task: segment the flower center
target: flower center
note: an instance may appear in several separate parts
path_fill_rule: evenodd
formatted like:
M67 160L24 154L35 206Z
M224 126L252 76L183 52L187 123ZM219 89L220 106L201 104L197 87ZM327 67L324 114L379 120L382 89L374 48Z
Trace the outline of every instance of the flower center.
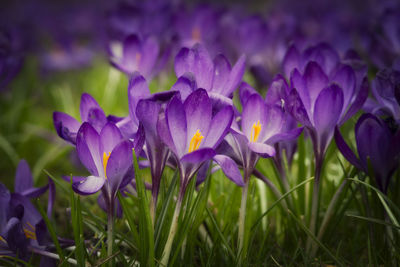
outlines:
M108 162L111 152L108 152L108 154L105 152L103 152L103 160L104 174L107 179L106 170Z
M192 138L190 142L190 143L188 151L190 153L198 149L200 145L202 140L204 137L201 133L198 129Z
M31 225L28 221L26 227L23 228L23 230L25 234L26 238L35 240L37 239L36 237L35 228L32 224Z
M262 125L260 123L259 119L257 122L253 124L252 128L250 141L253 142L257 142L257 141L259 137L260 131L261 133Z

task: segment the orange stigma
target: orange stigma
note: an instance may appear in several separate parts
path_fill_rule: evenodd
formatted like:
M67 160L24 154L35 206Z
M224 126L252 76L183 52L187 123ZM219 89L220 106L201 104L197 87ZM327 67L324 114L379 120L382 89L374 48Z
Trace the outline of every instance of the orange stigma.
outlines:
M188 151L190 153L198 149L201 143L203 138L204 138L201 133L198 129L192 138L190 142L189 148Z
M104 174L107 179L106 170L109 158L111 154L111 152L108 152L108 156L106 152L104 152L103 155L103 160Z
M260 123L259 119L257 122L253 124L251 134L250 141L253 142L257 142L257 141L259 137L260 131L261 133L262 125Z

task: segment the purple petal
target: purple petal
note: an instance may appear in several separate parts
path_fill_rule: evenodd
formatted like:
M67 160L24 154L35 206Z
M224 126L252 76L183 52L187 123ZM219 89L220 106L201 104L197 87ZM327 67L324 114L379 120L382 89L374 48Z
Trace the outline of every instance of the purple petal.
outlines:
M156 130L157 122L158 118L161 107L159 104L153 101L149 100L140 100L137 105L136 112L137 117L141 122L146 132L146 139L156 139L157 137L157 128Z
M213 118L210 124L209 130L205 137L204 143L203 143L202 147L207 147L216 148L223 139L228 132L232 123L233 117L233 112L232 107L228 106L218 112Z
M37 224L42 218L42 217L35 207L31 202L30 199L17 193L13 193L12 195L11 193L11 199L10 201L11 205L11 209L15 208L20 205L23 206L23 216L22 220L25 224L25 222L29 222L33 225Z
M80 123L74 118L67 114L60 112L54 112L53 115L53 123L58 135L63 139L72 144L76 144L76 135L79 129L80 125Z
M24 160L20 160L16 172L14 186L14 191L18 193L21 193L25 191L33 188L33 178L28 163Z
M270 145L262 143L254 142L250 142L249 141L248 146L250 149L252 151L265 158L274 156L276 152L274 147Z
M220 165L222 170L227 177L232 181L239 186L244 186L244 184L241 173L240 172L236 163L230 158L224 155L217 155L213 157L213 160L219 165Z
M335 127L335 134L334 136L337 147L342 154L345 158L348 161L353 165L360 170L364 170L361 165L361 163L354 153L347 144L343 138L338 128L339 127Z
M340 85L340 86L343 90L344 100L344 104L343 102L344 107L347 107L350 103L354 94L355 87L356 81L355 73L351 67L347 65L344 65L340 67L331 80L335 82Z
M249 97L253 94L258 94L258 93L255 89L245 82L243 82L240 84L239 91L239 97L242 105L243 107L246 103Z
M96 101L90 94L84 93L83 93L81 97L80 108L80 114L82 122L85 122L90 120L91 110L96 109L102 110L98 103Z
M150 77L149 76L152 72L159 54L159 46L158 42L155 38L149 37L144 42L142 46L142 50L141 57L139 63L139 69L142 74L146 77Z
M242 79L245 71L245 66L246 58L243 54L233 67L229 75L229 77L228 81L227 81L223 91L221 94L225 96L231 96L234 91L238 86Z
M315 104L314 115L314 124L317 132L321 139L320 142L321 147L320 148L323 152L333 135L335 127L340 117L343 107L343 94L342 89L335 84L330 85L332 86L327 87L323 90L318 97Z
M96 176L87 176L85 180L77 183L72 184L72 187L75 192L81 195L88 195L93 194L99 191L103 186L106 180L105 178Z
M308 114L298 93L294 88L290 93L289 95L288 102L288 109L290 114L298 121L305 126L310 127L311 127L311 123Z
M123 67L124 71L129 73L133 73L134 71L138 71L139 61L140 63L140 58L142 57L141 50L141 46L139 38L135 35L128 35L123 42L123 52L122 56L121 67Z
M286 54L283 60L283 70L285 77L289 78L291 76L291 72L295 69L300 69L300 53L296 47L297 46L291 45L286 53Z
M102 157L104 152L108 155L114 148L118 144L123 140L123 137L120 131L117 126L116 127L114 123L108 122L103 128L100 133L100 152Z
M369 92L369 85L367 77L365 77L362 82L360 89L355 99L345 114L341 119L339 123L340 124L342 124L352 117L357 111L361 109L365 102L367 101Z
M133 163L132 156L132 147L130 141L123 141L113 149L107 164L106 172L106 176L111 188L111 195L114 197L126 173L130 167Z
M328 82L328 78L322 69L317 63L312 61L307 64L304 75L304 78L306 85L310 98L310 102L311 106L313 106L317 98L322 90L327 86Z
M23 230L22 223L21 221L14 217L9 220L5 226L4 232L6 233L4 238L6 241L9 249L17 254L20 258L24 259L27 257L28 249L28 243Z
M166 120L165 114L161 113L159 116L157 123L157 131L160 137L160 138L165 145L176 154L178 154L177 153L174 142L171 136L170 130L169 130L167 121Z
M10 203L9 204L11 198L9 190L1 183L0 184L0 224L1 226L5 225L5 224L7 220L7 211L9 207Z
M178 96L174 96L171 100L166 109L166 118L169 131L178 157L180 157L186 153L185 149L187 141L187 120L185 112L184 106Z
M194 151L183 156L180 160L183 163L201 163L214 157L216 153L215 153L214 149L210 148L201 148L199 149Z
M80 182L86 179L86 177L82 176L72 176L72 183L75 183ZM70 183L71 181L71 176L64 176L66 175L62 176L62 179L67 182Z
M307 88L305 80L298 70L296 69L292 72L291 79L291 88L294 88L297 92L297 93L301 100L307 112L308 116L310 116L311 106L311 102L309 92Z
M203 136L208 132L211 120L212 108L211 102L206 91L203 89L198 89L188 96L184 103L184 107L186 116L187 126L187 131L186 148L189 148L191 139L198 129Z
M32 187L23 191L24 192L18 192L22 195L29 198L36 198L40 196L46 192L49 187L49 185L45 185L45 186L38 188Z
M194 75L191 73L185 73L184 75L179 77L175 84L172 86L171 90L179 91L183 100L185 100L197 87L196 81Z
M89 112L88 118L87 122L91 124L96 130L98 132L102 131L101 130L107 122L107 118L104 113L102 109L91 109Z
M266 104L271 105L276 105L283 106L287 100L287 95L289 94L289 90L288 85L285 79L281 75L277 75L272 82L267 92L265 99Z
M263 125L261 121L261 131L259 134L258 142L264 142L270 138L271 137L277 134L282 132L282 128L284 125L285 114L283 109L279 106L266 106L264 110L265 110L264 118L265 116L266 118Z
M265 127L267 125L266 116L266 109L265 104L263 100L259 94L254 94L250 96L243 109L242 116L242 120L241 124L243 133L244 133L249 140L251 139L252 129L254 124L260 121L261 127Z
M195 75L198 87L210 90L212 86L214 70L214 65L205 47L197 43L192 49L183 48L178 54L175 59L175 72L177 77L181 76L187 72L191 72Z
M96 130L88 123L83 123L78 132L77 139L77 150L78 156L83 165L88 169L90 173L96 176L103 176L104 172L102 162L102 155L100 155L100 137Z
M287 132L283 133L280 133L273 136L267 140L267 143L272 145L278 142L287 141L289 141L295 139L302 133L303 129L303 127L299 127L301 128L296 128Z
M151 96L149 88L146 81L144 77L136 73L131 78L129 82L128 89L128 95L129 111L131 118L136 126L137 124L138 126L138 120L136 116L136 107L139 100L147 97Z
M224 95L223 92L228 81L231 70L231 66L229 62L225 56L221 54L218 54L214 59L214 70L213 91L218 93Z

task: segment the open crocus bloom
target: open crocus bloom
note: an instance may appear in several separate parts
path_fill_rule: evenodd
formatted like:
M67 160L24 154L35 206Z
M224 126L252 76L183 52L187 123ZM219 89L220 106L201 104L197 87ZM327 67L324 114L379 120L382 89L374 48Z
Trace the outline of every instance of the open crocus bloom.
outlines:
M378 187L382 192L386 193L389 185L390 179L396 169L398 168L400 156L400 131L392 132L386 124L379 118L371 114L363 114L357 122L355 128L355 136L359 158L354 153L346 143L343 138L338 128L335 129L335 140L338 148L346 159L357 168L368 174L372 171Z
M159 119L157 125L158 132L162 140L176 156L181 176L181 190L184 191L190 180L205 161L212 159L221 166L227 177L239 185L243 185L240 173L236 165L233 160L223 155L216 155L215 149L223 139L231 126L233 115L232 107L228 106L222 109L212 117L212 105L207 93L204 89L197 89L187 97L183 104L180 98L180 94L175 95L171 100L168 105L165 112L165 117Z
M125 38L122 44L122 55L117 51L116 46L112 47L112 55L111 64L118 69L127 74L131 75L135 72L139 72L147 78L150 78L153 73L153 70L159 55L159 45L156 39L149 37L144 40L140 40L138 36L134 35L130 35Z
M225 146L227 153L233 157L239 165L241 165L245 171L245 180L250 175L259 157L270 157L274 156L276 152L274 146L277 142L294 139L300 135L302 128L296 128L288 131L284 131L285 117L284 110L280 107L266 105L260 94L252 94L245 103L242 114L241 123L241 130L235 122L232 126L231 133L225 139L229 146Z
M81 97L80 108L80 114L82 123L87 122L92 125L94 129L99 132L107 122L107 118L103 110L92 96L84 92ZM76 139L77 133L81 125L81 123L71 116L65 113L61 112L53 112L53 123L58 135L63 139L68 142L74 145L76 144Z
M120 131L113 123L109 122L102 128L99 135L90 123L83 123L79 130L77 137L77 152L80 160L92 175L79 182L73 184L73 189L78 193L84 195L92 194L102 189L105 194L106 199L111 201L115 198L117 191L121 185L127 183L133 178L132 159L132 145L130 141L124 140Z

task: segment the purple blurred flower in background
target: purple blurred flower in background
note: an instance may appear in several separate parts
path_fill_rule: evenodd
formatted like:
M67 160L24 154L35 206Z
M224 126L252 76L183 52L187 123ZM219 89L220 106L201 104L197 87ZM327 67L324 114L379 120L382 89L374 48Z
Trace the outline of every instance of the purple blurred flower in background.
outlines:
M200 44L196 44L193 48L182 48L176 56L174 65L176 76L180 77L188 73L192 73L197 85L195 89L200 88L205 89L210 97L213 101L213 106L217 106L217 103L222 103L226 105L232 104L232 100L233 92L238 86L241 81L244 74L245 64L245 57L241 56L232 68L231 65L225 56L221 54L218 55L212 60L206 48ZM181 93L183 100L191 93L190 88L186 87L186 90L179 88L178 89Z
M392 131L384 121L377 117L371 114L363 114L356 123L355 130L355 137L357 146L358 158L346 143L337 127L335 131L335 140L338 148L345 158L358 169L375 178L377 186L382 192L387 193L391 178L396 169L399 167L400 153L400 130Z
M135 72L139 72L145 77L149 79L155 74L154 69L158 59L160 50L158 42L154 37L148 37L142 40L141 41L137 35L128 35L124 40L121 47L116 47L120 44L115 43L111 44L111 64L118 69L123 72L129 75L133 75Z
M375 98L369 98L365 104L364 107L365 110L379 116L384 116L392 118L398 126L400 123L400 71L389 69L385 69L378 72L376 76L372 82L372 96Z

